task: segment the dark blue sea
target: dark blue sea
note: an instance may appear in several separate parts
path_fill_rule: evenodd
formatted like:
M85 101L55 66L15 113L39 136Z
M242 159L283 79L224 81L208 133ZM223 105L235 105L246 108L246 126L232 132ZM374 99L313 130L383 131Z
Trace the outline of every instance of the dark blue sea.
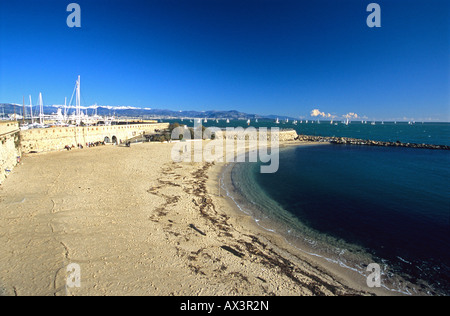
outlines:
M291 147L280 150L280 164L278 172L271 174L260 174L259 163L239 163L230 167L232 189L228 188L228 193L242 210L252 216L263 227L281 234L291 243L309 254L320 256L343 267L359 272L364 277L367 263L378 263L383 269L383 285L386 289L406 294L450 295L450 152L445 150L320 144L301 147ZM292 125L263 123L258 126L294 127L299 133L311 135L352 137L365 139L446 145L450 145L450 123L384 123L378 122L374 125L357 123L333 125L327 122ZM246 126L245 122L236 121L234 125Z
M247 163L235 165L232 174L232 181L239 194L250 202L241 201L241 206L259 221L266 221L266 228L285 234L295 244L295 239L312 244L308 251L315 252L350 268L363 272L366 262L371 261L390 268L385 273L400 276L418 288L397 284L395 279L388 281L390 289L408 294L415 294L420 288L431 294L450 294L450 168L450 153L446 151L340 145L319 145L315 146L288 148L280 152L280 167L278 172L273 174L260 174L258 165ZM360 258L370 254L372 259ZM278 225L269 221L276 220Z

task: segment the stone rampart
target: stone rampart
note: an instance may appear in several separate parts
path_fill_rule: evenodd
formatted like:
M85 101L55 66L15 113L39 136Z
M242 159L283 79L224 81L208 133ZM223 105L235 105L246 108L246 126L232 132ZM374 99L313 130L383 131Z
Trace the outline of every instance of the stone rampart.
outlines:
M69 127L56 127L41 129L33 129L21 131L21 138L22 150L24 153L37 152L44 152L62 150L67 146L71 147L80 145L84 146L88 143L102 142L111 143L117 143L124 142L129 139L139 135L153 133L159 130L168 129L169 123L157 123L155 124L137 124L123 125L101 126Z
M20 159L21 154L20 137L20 133L19 126L18 122L0 122L0 185L4 180L12 171Z

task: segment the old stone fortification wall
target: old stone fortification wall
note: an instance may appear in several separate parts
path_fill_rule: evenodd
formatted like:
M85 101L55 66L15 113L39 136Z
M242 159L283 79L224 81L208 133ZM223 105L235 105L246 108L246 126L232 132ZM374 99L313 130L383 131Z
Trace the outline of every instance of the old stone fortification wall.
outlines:
M217 139L243 139L258 140L259 136L257 129L252 131L248 129L243 133L231 132L224 131L216 133ZM270 140L273 136L273 140L277 139L281 142L286 141L295 141L298 136L295 130L280 130L277 137L275 132L272 136L269 128L267 131L267 139Z
M279 141L291 141L295 140L298 136L297 132L294 130L289 130L287 131L280 131L279 136Z
M21 138L22 150L24 153L37 152L43 152L59 150L63 150L65 146L76 146L80 144L84 146L88 143L92 143L106 141L113 142L117 139L117 142L124 141L144 133L152 133L158 130L168 129L169 123L158 123L156 124L139 124L125 125L103 126L75 127L55 127L51 128L26 130L21 132Z
M19 125L17 122L0 122L0 185L16 165L18 161L17 157L21 156L20 138L20 134Z

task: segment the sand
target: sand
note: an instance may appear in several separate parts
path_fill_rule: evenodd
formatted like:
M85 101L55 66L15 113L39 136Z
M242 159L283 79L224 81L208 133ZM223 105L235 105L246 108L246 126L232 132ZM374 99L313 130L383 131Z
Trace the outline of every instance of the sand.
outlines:
M238 211L233 203L219 191L219 179L224 163L173 163L170 155L173 144L145 143L127 147L108 146L26 156L0 188L0 295L193 295L362 295L385 294L382 290L368 288L363 280L336 265L329 264L296 251L279 236L259 228L250 217ZM80 266L80 286L68 287L66 281L68 274L66 267L74 262Z

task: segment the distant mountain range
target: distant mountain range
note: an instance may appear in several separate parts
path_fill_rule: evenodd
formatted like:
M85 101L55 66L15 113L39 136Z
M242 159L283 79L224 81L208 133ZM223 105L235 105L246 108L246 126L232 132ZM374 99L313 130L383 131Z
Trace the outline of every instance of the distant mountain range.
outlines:
M250 114L234 110L226 111L176 111L161 109L140 108L128 106L112 107L114 106L90 106L81 108L85 114L87 110L88 115L97 114L102 116L133 117L163 119L194 118L221 119L240 120L255 119L274 119L278 118L281 120L288 119L293 120L296 118L282 115L266 115ZM7 103L0 103L0 116L16 113L22 116L22 105ZM44 106L44 114L48 115L56 113L58 108L64 109L64 105L53 105L49 106ZM39 107L35 106L33 108L33 114L36 118L39 113ZM71 115L75 110L75 106L70 106L67 110L68 115ZM26 115L28 118L30 109L29 106L25 105Z

